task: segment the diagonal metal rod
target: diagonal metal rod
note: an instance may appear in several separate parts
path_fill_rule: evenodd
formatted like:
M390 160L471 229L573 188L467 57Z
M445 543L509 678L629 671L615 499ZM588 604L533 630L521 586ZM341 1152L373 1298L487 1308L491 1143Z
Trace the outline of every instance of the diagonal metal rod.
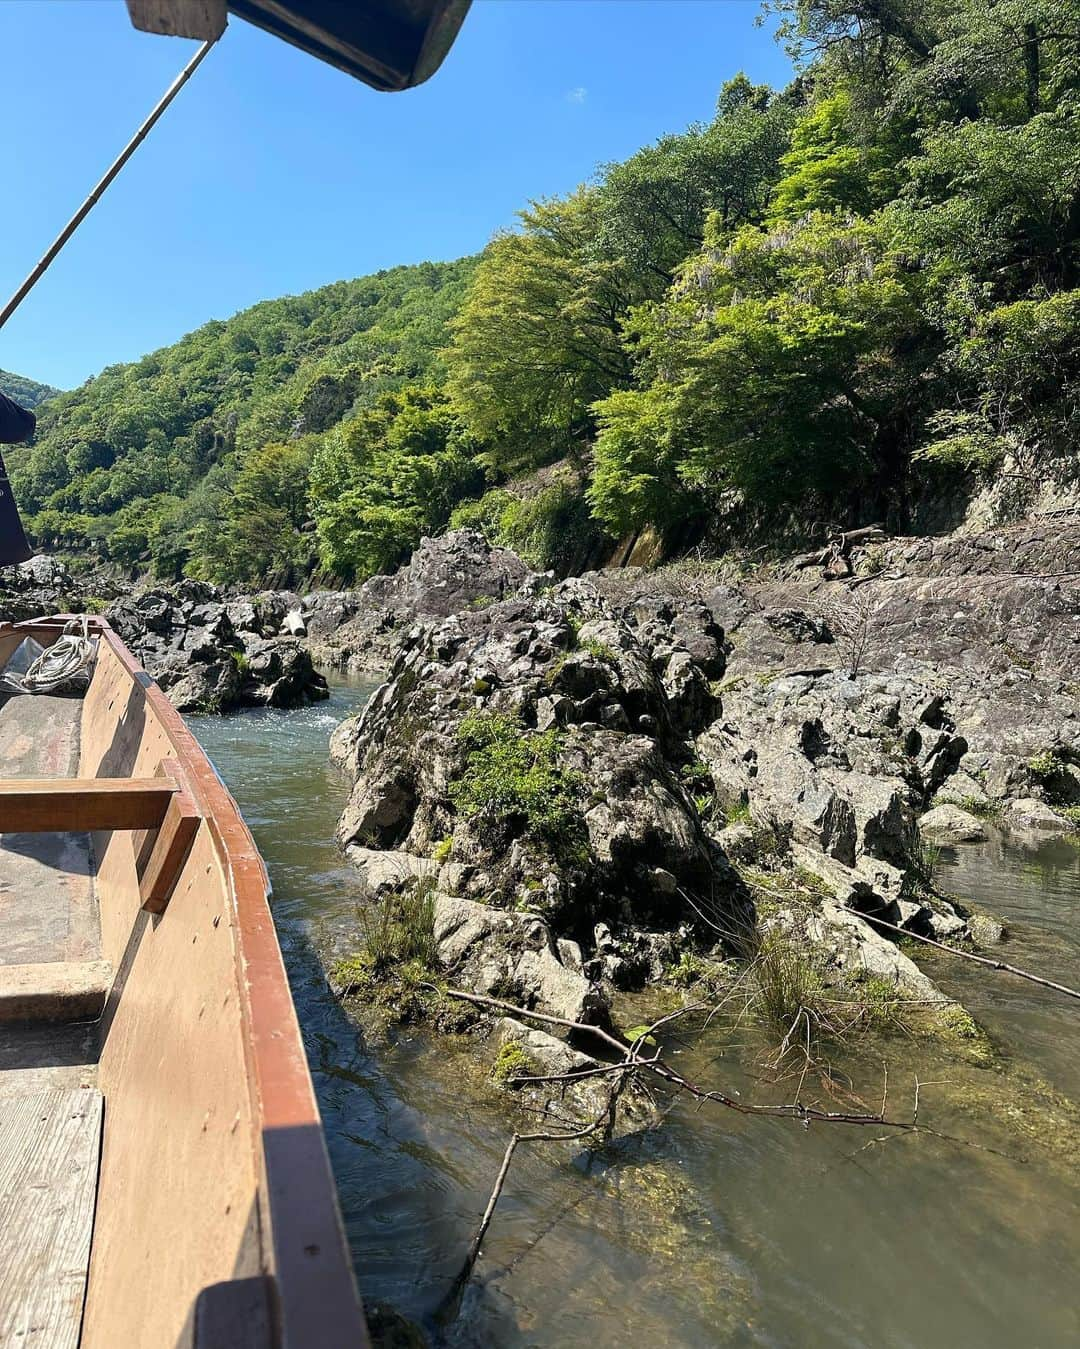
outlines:
M0 312L0 329L7 322L93 207L103 194L198 67L217 39L209 39L202 44L176 78L144 121L137 132L124 148L15 293Z

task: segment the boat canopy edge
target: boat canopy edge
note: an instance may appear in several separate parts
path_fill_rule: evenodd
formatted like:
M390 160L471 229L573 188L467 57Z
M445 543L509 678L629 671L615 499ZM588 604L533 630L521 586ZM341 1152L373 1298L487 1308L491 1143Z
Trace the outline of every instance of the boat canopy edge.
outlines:
M399 91L420 85L436 72L454 42L472 0L126 0L133 26L147 32L214 41L222 34L229 12L382 91Z

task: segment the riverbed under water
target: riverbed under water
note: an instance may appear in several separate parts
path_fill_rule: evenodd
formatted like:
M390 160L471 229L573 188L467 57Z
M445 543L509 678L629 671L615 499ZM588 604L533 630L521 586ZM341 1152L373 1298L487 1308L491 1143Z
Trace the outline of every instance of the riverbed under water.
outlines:
M895 1036L854 1046L833 1074L873 1111L881 1104L882 1058L889 1060L889 1114L910 1116L916 1073L920 1080L920 1122L951 1138L739 1116L716 1105L675 1101L662 1131L598 1156L567 1149L520 1149L476 1272L457 1317L443 1325L438 1317L517 1120L461 1047L408 1028L387 1035L359 1030L328 989L321 958L356 928L357 879L332 842L347 784L326 758L329 733L373 688L338 682L329 702L295 712L269 710L191 719L192 727L236 797L266 860L274 888L273 909L317 1090L360 1287L366 1299L390 1305L447 1346L622 1346L634 1341L669 1346L873 1346L877 1349L1060 1349L1080 1343L1080 1190L1077 1185L1080 1004L943 954L925 962L928 972L986 1026L996 1051L988 1060ZM1080 983L1080 852L1059 842L1028 852L997 839L943 854L940 883L1008 921L1012 933L1002 958L1064 983ZM666 1043L685 1075L752 1099L785 1099L794 1088L762 1083L754 1034L719 1028L699 1039Z

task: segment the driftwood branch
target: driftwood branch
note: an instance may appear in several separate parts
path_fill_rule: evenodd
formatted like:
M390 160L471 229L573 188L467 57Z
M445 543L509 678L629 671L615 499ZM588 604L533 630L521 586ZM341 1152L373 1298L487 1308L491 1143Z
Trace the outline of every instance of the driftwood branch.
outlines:
M608 1077L612 1080L603 1108L580 1129L515 1131L508 1142L493 1187L459 1273L442 1304L439 1319L452 1318L476 1266L519 1145L531 1142L571 1142L599 1137L609 1140L614 1130L618 1100L633 1075L641 1070L700 1101L714 1101L742 1114L795 1119L807 1127L813 1121L889 1129L888 1135L870 1140L873 1144L898 1135L921 1133L952 1143L981 1146L918 1124L920 1084L916 1077L913 1113L908 1120L886 1118L889 1098L888 1069L885 1065L881 1105L877 1113L828 1111L801 1103L800 1096L809 1063L805 1064L793 1102L773 1106L748 1104L719 1091L702 1088L687 1079L664 1060L659 1048L646 1058L639 1051L659 1028L686 1014L707 1009L706 1003L691 1004L661 1017L628 1043L600 1027L521 1007L506 1001L447 987L444 994L476 1005L594 1037L619 1053L617 1062L550 1075L516 1075L508 1079L516 1084L571 1083L582 1079Z
M910 1121L884 1119L876 1113L834 1112L805 1105L798 1101L776 1105L756 1105L741 1101L721 1091L703 1088L690 1081L659 1056L640 1058L633 1048L599 1027L522 1008L504 1001L446 987L444 992L448 996L509 1013L515 1016L560 1026L587 1036L592 1036L607 1044L624 1057L623 1067L642 1069L701 1101L713 1101L741 1114L793 1119L805 1124L812 1122L860 1125L871 1125L893 1129L911 1129L915 1127Z
M906 929L874 915L862 912L848 905L845 909L866 921L944 951L950 954L999 971L1006 972L1040 986L1048 988L1074 999L1080 1000L1080 990L1052 981L1010 964L993 958L980 956Z
M479 1257L481 1249L507 1178L515 1151L521 1143L542 1141L561 1142L580 1140L595 1134L603 1129L609 1118L610 1109L606 1106L599 1116L578 1130L569 1132L541 1131L526 1133L515 1132L509 1141L497 1176L482 1217L469 1248L463 1267L454 1284L459 1290L468 1280Z
M637 1046L645 1040L661 1025L673 1019L675 1014L667 1014L641 1033L631 1045L621 1045L624 1056L621 1062L590 1071L608 1073L615 1076L603 1107L592 1120L575 1130L539 1130L526 1133L515 1131L509 1141L482 1217L471 1242L461 1269L443 1303L443 1311L455 1304L472 1275L507 1179L515 1152L521 1143L578 1141L599 1135L608 1140L614 1130L618 1101L630 1075L639 1064L646 1064L652 1060L638 1060L636 1053ZM581 1071L547 1077L523 1077L510 1079L519 1082L572 1081L591 1074ZM524 1009L501 1004L521 1015L527 1015ZM476 995L460 993L467 1000L476 1000Z
M824 548L796 556L791 564L794 569L799 570L814 566L825 566L834 558L847 557L852 546L863 543L881 541L888 537L881 524L874 524L853 530L840 532L831 538Z

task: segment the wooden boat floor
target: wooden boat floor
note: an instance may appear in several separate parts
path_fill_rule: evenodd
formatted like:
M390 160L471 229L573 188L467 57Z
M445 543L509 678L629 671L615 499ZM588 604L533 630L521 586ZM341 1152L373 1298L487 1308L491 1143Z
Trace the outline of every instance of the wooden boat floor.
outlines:
M0 834L0 965L36 966L56 962L96 962L101 959L100 926L93 885L90 840L87 834L65 833L15 834ZM67 778L77 773L81 700L35 695L9 697L0 708L0 778Z
M73 1018L99 1014L109 976L103 961L89 835L76 833L0 834L0 1349L76 1349L81 1331L101 1149L103 1097L97 1088L98 1024ZM0 778L67 778L77 771L81 701L36 695L11 697L0 705Z
M102 1096L94 1087L55 1087L0 1097L0 1348L76 1349L80 1337L95 1204L102 1131Z

